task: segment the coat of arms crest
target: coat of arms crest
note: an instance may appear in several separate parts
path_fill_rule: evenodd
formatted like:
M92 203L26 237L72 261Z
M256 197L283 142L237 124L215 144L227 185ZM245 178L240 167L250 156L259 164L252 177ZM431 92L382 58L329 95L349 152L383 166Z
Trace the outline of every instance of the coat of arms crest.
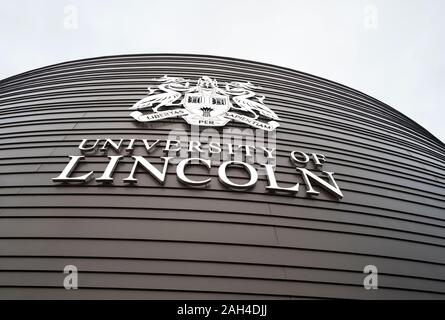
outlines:
M177 77L170 77L166 75L158 79L151 79L161 84L148 87L148 96L135 103L130 109L134 110L130 115L135 119L141 122L153 121L180 116L190 124L204 126L224 126L231 120L238 121L262 130L271 131L275 130L279 125L275 120L279 120L277 115L263 103L265 97L257 95L252 89L259 88L248 82L231 82L225 83L224 88L220 87L215 79L205 76L199 78L195 85L190 85L191 81Z

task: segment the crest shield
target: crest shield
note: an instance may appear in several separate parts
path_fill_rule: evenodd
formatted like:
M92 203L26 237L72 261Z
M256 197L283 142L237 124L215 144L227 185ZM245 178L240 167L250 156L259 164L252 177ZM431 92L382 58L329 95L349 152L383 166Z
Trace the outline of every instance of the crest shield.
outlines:
M202 89L197 92L191 93L186 93L182 102L184 107L190 114L184 118L188 123L196 125L221 126L228 122L224 115L231 107L230 98L226 95L216 93L215 90Z

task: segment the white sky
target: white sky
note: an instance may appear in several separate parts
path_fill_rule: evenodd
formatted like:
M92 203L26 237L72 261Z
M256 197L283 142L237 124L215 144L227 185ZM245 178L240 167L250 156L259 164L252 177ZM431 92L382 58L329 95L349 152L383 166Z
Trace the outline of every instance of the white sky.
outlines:
M159 1L137 0L91 0L85 1L43 0L39 1L13 0L0 0L0 79L28 70L69 60L107 55L138 53L185 53L208 54L241 58L280 65L326 78L362 91L394 107L423 126L441 140L445 141L444 109L445 79L444 47L445 43L445 0L338 0L334 1L260 0L253 1L233 0L167 0ZM76 18L68 5L73 5L77 13L77 28L69 29Z

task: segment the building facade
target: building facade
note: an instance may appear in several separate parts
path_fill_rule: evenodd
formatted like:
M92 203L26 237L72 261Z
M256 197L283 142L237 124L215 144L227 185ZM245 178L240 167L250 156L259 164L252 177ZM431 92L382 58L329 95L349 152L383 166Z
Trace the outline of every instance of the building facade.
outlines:
M0 88L0 298L43 298L268 299L321 298L394 299L445 299L445 145L421 126L386 104L353 89L312 75L272 65L228 58L194 55L155 54L101 57L63 63L34 70L2 80ZM77 268L78 289L66 290L66 265ZM262 160L270 162L270 167L249 160L248 149ZM242 93L253 91L257 95L242 99ZM193 157L196 163L188 162L179 161ZM158 107L167 97L171 103ZM227 158L221 159L222 150L227 151ZM215 152L201 152L208 147Z

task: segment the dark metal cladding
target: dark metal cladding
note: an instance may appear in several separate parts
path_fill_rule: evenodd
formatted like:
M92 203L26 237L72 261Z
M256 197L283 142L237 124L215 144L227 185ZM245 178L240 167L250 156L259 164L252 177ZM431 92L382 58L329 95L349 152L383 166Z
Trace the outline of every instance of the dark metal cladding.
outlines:
M206 298L229 299L358 298L445 299L445 145L420 126L382 102L350 88L312 75L272 65L212 56L157 54L114 56L67 62L34 70L0 81L0 298ZM187 187L176 180L174 167L170 167L165 187L148 175L140 175L141 182L135 187L121 182L131 165L127 159L117 168L115 184L62 184L51 181L66 165L69 154L77 154L81 138L166 138L171 128L189 130L189 125L181 119L141 124L129 116L129 107L146 95L149 79L166 75L197 79L204 74L222 81L249 81L260 86L268 105L280 118L277 136L278 183L293 182L297 172L286 155L293 150L323 153L327 158L326 169L333 171L345 197L339 201L322 191L318 197L309 198L303 193L292 195L268 194L264 177L249 191L232 191L219 184L212 167L210 187ZM64 290L64 265L76 265L79 271L79 290ZM378 266L378 290L364 290L365 265ZM97 155L77 171L104 170L108 157ZM243 124L230 122L231 126L243 128Z

